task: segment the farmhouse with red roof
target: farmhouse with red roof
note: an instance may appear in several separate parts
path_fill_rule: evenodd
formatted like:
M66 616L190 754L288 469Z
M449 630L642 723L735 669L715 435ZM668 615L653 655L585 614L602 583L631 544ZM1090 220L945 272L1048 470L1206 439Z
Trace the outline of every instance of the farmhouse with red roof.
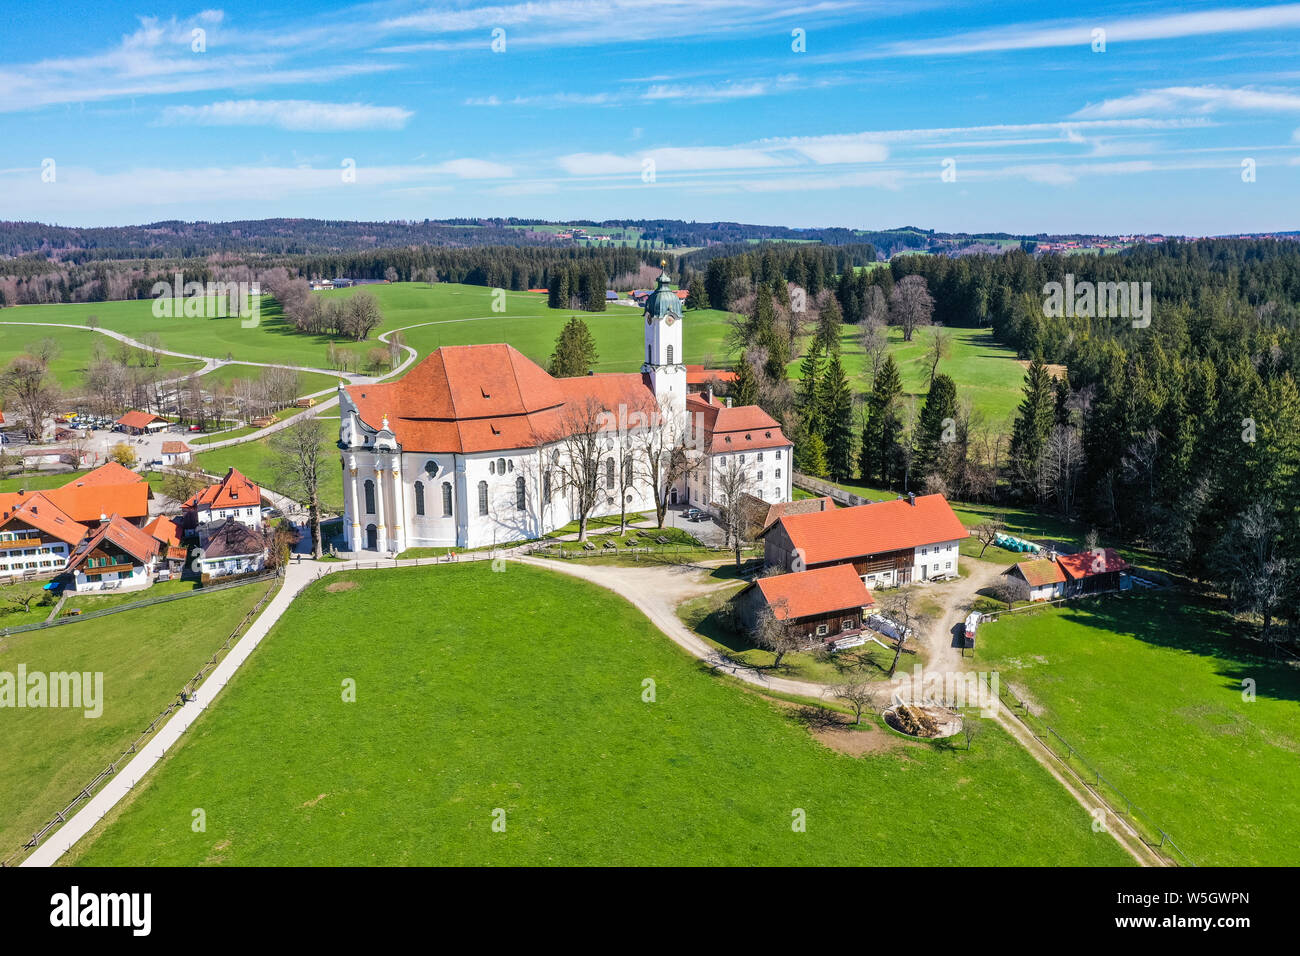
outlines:
M871 587L889 587L958 574L959 545L969 534L942 495L935 494L810 513L782 516L763 532L766 566L794 571L850 563L864 582Z
M718 476L733 468L744 491L772 502L791 499L792 446L777 422L758 407L732 408L708 394L690 394L689 373L683 361L681 301L663 274L643 309L645 360L639 373L606 373L557 379L507 344L440 347L396 382L340 386L340 444L344 473L344 532L349 550L401 551L411 547L473 547L539 537L574 520L579 512L570 463L576 419L588 407L602 410L600 472L593 517L655 508L655 491L647 477L649 456L637 451L635 435L671 435L671 446L680 448L691 467L667 488L666 501L718 512L725 494Z
M840 641L860 633L863 627L865 611L876 602L852 565L840 564L802 572L759 578L737 594L736 607L746 629L753 628L764 608L785 624L795 636L807 643Z
M233 519L255 530L261 530L263 516L260 487L232 466L223 478L216 483L208 486L183 503L186 526L198 530L200 547L205 547L208 533L227 519Z

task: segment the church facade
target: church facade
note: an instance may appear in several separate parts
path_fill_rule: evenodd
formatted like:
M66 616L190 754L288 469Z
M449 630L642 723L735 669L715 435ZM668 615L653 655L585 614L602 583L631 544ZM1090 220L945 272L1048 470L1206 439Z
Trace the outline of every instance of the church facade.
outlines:
M344 533L349 551L399 552L414 547L474 548L537 538L577 519L583 494L574 485L575 468L566 466L579 444L570 438L585 412L600 408L602 425L583 461L596 461L595 504L588 517L652 511L655 507L654 470L634 432L654 429L680 443L688 465L666 491L669 504L689 504L716 515L728 492L743 491L773 503L792 499L793 448L774 419L757 406L735 407L713 395L711 388L691 394L684 357L682 304L663 274L642 315L646 358L639 373L608 373L557 379L509 345L444 346L436 350L395 383L340 386L340 435L345 500Z

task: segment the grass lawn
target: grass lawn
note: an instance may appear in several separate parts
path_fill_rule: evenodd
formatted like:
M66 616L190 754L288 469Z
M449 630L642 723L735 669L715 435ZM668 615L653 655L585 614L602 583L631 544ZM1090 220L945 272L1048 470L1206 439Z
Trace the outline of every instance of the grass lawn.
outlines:
M71 593L63 607L64 612L74 608L80 608L85 612L97 611L124 604L151 599L174 594L191 592L199 589L199 581L190 579L175 579L168 581L158 582L146 589L98 595L92 594L75 595Z
M8 709L1 711L4 731L0 739L0 839L0 856L5 858L127 747L146 725L164 709L256 603L268 585L262 583L51 628L0 638L0 672L14 673L21 662L31 672L87 671L103 673L103 716L88 720L81 711L66 708Z
M0 364L6 364L16 356L29 350L48 337L57 344L57 356L49 363L53 375L64 388L82 386L95 344L101 344L113 357L119 354L121 343L84 326L85 315L95 313L95 306L112 306L120 303L97 303L87 309L85 305L29 306L0 309ZM169 378L184 375L202 367L202 362L163 355L157 368ZM3 322L58 322L82 327L78 328L46 328L22 325L7 325ZM140 349L131 348L131 365L138 365L143 354ZM62 314L47 310L68 310ZM148 303L144 307L148 315Z
M50 472L39 472L7 477L0 480L0 492L16 492L22 490L44 490L61 487L87 472L85 470L54 473Z
M981 628L976 661L980 670L996 668L1005 682L1166 832L1197 865L1300 865L1300 708L1300 670L1255 656L1252 645L1234 638L1228 617L1187 601L1182 594L1159 592L1086 602L1060 609L1006 616ZM1242 680L1255 681L1256 700L1243 701Z
M534 567L511 565L504 574L476 564L334 574L303 592L214 706L196 721L179 747L73 851L70 862L92 865L590 864L595 865L742 864L1124 864L1128 859L1110 837L1091 832L1089 817L1016 743L989 725L971 750L878 738L882 752L856 759L826 748L776 705L709 675L623 600L589 583ZM190 830L192 808L206 809L206 833ZM342 701L345 679L355 680L356 703ZM645 679L655 680L655 703L642 701ZM806 832L793 831L793 813L806 812Z
M224 475L228 468L233 467L256 482L274 490L275 484L274 454L266 437L195 454L191 459L209 473ZM343 509L343 493L342 470L333 456L327 454L325 468L320 485L320 495L323 507L332 513L341 513ZM338 437L338 422L318 422L325 439L333 443Z
M249 425L223 431L205 434L196 438L187 439L187 443L193 448L208 445L216 442L245 437L261 429L256 426Z
M257 381L266 369L252 365L234 363L219 367L203 376L202 381L205 388L214 389L220 384L227 384L236 380ZM336 388L339 382L339 376L312 372L298 372L298 395L305 396Z

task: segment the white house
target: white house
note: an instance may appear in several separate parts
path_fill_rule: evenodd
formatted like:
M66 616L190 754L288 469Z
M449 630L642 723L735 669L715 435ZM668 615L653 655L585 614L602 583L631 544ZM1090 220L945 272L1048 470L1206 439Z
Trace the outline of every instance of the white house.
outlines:
M113 515L79 545L68 560L66 571L70 577L69 590L82 592L146 587L153 583L153 573L162 550L160 542L148 533L117 515Z
M264 533L230 516L209 531L206 544L195 559L195 568L198 572L215 578L259 571L265 568L268 560L269 549Z
M188 526L198 529L201 546L205 545L209 530L227 519L233 519L257 531L262 527L263 515L260 487L232 467L220 481L203 489L184 503Z
M600 431L605 454L594 516L651 510L656 503L647 458L632 436L660 428L685 448L696 471L711 473L734 456L744 456L755 477L753 487L773 501L789 500L792 447L775 420L757 407L732 409L708 396L690 395L683 351L681 301L662 274L657 290L647 298L644 314L645 361L639 373L556 378L507 344L440 347L397 382L340 387L340 440L345 498L344 533L349 550L401 551L411 547L475 547L535 538L569 523L577 516L576 494L564 477L570 454L565 439L585 408L597 407L605 413ZM668 491L668 502L712 506L718 483L711 478L693 482L683 475Z
M762 532L766 565L796 571L836 564L852 563L865 584L878 589L959 574L959 545L969 535L942 494L906 497L847 508L783 516Z
M161 452L163 464L169 466L187 463L191 460L192 449L183 441L163 441Z

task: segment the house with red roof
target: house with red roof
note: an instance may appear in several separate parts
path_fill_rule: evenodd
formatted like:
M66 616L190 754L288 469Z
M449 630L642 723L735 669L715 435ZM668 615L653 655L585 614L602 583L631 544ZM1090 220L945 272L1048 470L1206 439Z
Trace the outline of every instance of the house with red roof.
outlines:
M203 489L182 504L186 528L197 529L201 547L205 546L208 533L227 519L233 519L255 530L261 530L263 519L261 488L232 466L221 480Z
M556 378L508 344L441 346L396 382L340 386L340 447L344 472L344 534L349 550L401 551L411 547L475 547L539 537L577 518L577 495L568 463L577 412L593 406L602 412L599 486L594 516L651 510L656 504L648 460L639 460L630 436L658 429L670 431L689 466L667 491L667 504L690 504L715 513L724 504L718 474L726 469L740 469L745 491L772 502L791 499L792 445L774 419L758 407L733 408L707 394L691 394L687 367L683 361L681 301L662 274L655 292L647 296L643 316L645 359L639 372Z
M69 577L68 589L79 592L142 588L153 584L155 567L166 549L156 538L118 515L112 515L78 545L69 558L65 570Z
M1096 593L1123 589L1128 583L1126 579L1131 565L1112 548L1097 548L1068 555L1058 555L1056 561L1065 577L1064 592L1066 596Z
M87 526L75 520L56 505L41 491L17 498L5 506L0 519L0 579L28 578L54 575L63 569L71 553L88 534Z
M852 565L838 564L801 572L760 577L737 594L734 605L740 622L746 629L752 629L765 609L782 622L794 635L808 645L845 641L861 633L864 627L864 616L876 602Z
M1017 588L1022 600L1041 601L1056 599L1064 595L1067 578L1053 555L1014 564L1004 573Z
M188 463L191 459L192 449L185 442L177 440L175 441L166 441L162 442L161 454L164 465L173 466L179 464Z
M116 425L121 426L121 430L133 435L137 435L155 432L170 427L170 422L160 416L132 409L116 420Z
M782 516L759 535L764 543L766 567L797 571L841 564L850 564L869 587L891 587L958 574L959 545L969 534L942 495L931 494L803 514Z

